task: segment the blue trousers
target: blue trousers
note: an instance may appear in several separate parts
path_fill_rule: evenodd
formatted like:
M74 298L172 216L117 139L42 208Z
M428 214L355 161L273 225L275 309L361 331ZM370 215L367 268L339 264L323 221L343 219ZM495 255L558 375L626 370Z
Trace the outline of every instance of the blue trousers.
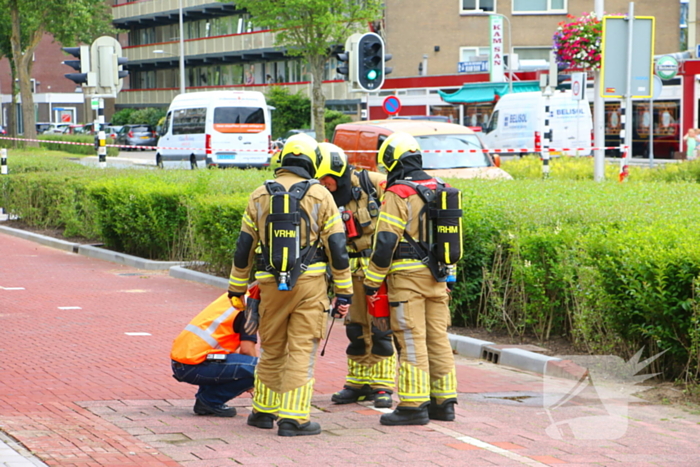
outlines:
M212 362L206 361L197 365L190 365L172 361L173 376L179 381L199 386L196 397L208 405L214 407L218 407L254 387L254 373L258 358L236 353L226 354L226 361Z

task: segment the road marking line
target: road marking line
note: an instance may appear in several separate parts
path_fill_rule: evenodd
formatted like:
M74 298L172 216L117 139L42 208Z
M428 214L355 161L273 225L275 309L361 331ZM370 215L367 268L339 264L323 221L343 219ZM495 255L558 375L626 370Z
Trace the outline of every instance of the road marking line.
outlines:
M25 288L23 287L4 287L0 286L0 289L12 291L13 290L25 290Z
M532 467L549 467L548 464L541 463L535 460L493 445L450 429L434 423L430 423L429 427L434 430L454 438L459 441L470 444L483 449ZM385 409L370 407L376 411L384 413L391 413L393 409Z
M435 430L452 437L458 440L508 458L515 461L534 467L548 467L548 465L527 457L523 456L472 437L463 435L463 434L437 424L432 424L431 422L430 427Z
M126 332L124 333L128 336L151 336L151 334L146 332Z
M59 310L78 310L82 309L81 307L77 306L65 306L63 307L58 307Z

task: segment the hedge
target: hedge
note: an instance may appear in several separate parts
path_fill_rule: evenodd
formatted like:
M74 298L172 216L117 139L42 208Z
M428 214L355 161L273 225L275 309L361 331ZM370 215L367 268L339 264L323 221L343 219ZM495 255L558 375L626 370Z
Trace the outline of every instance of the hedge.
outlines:
M46 135L39 135L38 140L57 141L56 143L50 142L41 142L39 146L50 150L61 151L81 155L91 156L98 155L94 145L95 140L95 136L91 135L69 135L50 134ZM119 153L119 149L114 147L107 147L107 157L116 157ZM116 144L112 138L106 138L106 144ZM83 144L62 144L63 142L84 143L88 143L87 145Z
M579 174L573 180L557 179L556 164L593 164L590 159L553 161L552 180L522 179L510 181L451 180L463 193L464 256L459 266L459 281L452 295L453 324L507 330L514 335L534 335L543 340L562 334L590 352L611 352L627 358L644 346L649 354L665 350L659 369L667 377L697 378L700 343L700 280L700 213L695 204L700 197L700 185L693 182L634 181L597 183ZM273 174L269 171L212 170L206 171L147 171L83 169L13 174L2 179L2 206L32 225L49 225L87 233L92 232L110 248L150 258L206 261L209 271L227 277L248 194ZM692 180L700 164L686 163L638 174L637 179ZM526 158L512 163L537 164Z

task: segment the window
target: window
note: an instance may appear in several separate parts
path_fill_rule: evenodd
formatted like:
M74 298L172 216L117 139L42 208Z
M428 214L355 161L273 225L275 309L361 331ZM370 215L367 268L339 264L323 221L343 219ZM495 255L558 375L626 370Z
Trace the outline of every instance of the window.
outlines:
M543 46L541 47L514 47L514 51L518 56L519 60L542 60L549 61L549 54L552 46Z
M566 13L567 7L566 0L513 0L513 13Z
M205 133L206 108L192 108L188 109L180 109L173 112L173 126L172 131L173 135L184 134L201 134Z
M477 57L481 57L485 60L488 60L490 53L490 47L460 47L460 62L465 62L477 60Z
M461 0L461 13L472 13L491 12L495 12L495 6L496 0Z

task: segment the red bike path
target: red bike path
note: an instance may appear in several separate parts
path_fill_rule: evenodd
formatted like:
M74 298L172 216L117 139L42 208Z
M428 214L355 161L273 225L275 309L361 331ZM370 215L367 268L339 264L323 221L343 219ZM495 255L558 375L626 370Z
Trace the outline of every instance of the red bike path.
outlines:
M0 233L0 430L13 438L49 466L317 466L399 465L404 466L537 466L552 465L585 466L700 466L700 415L682 407L655 405L636 398L600 401L602 385L589 387L559 407L544 407L547 394L563 400L570 383L562 382L561 395L539 375L457 356L459 402L456 422L432 422L426 426L386 427L379 424L380 413L367 402L340 406L332 404L329 397L344 384L346 339L340 322L335 323L324 357L318 355L312 417L324 428L320 436L289 438L278 437L275 430L261 430L245 425L251 402L247 395L231 402L240 412L232 420L193 415L192 409L195 387L174 381L169 369L169 351L173 339L195 314L223 292L218 288L168 276L167 271L147 271L82 256Z

